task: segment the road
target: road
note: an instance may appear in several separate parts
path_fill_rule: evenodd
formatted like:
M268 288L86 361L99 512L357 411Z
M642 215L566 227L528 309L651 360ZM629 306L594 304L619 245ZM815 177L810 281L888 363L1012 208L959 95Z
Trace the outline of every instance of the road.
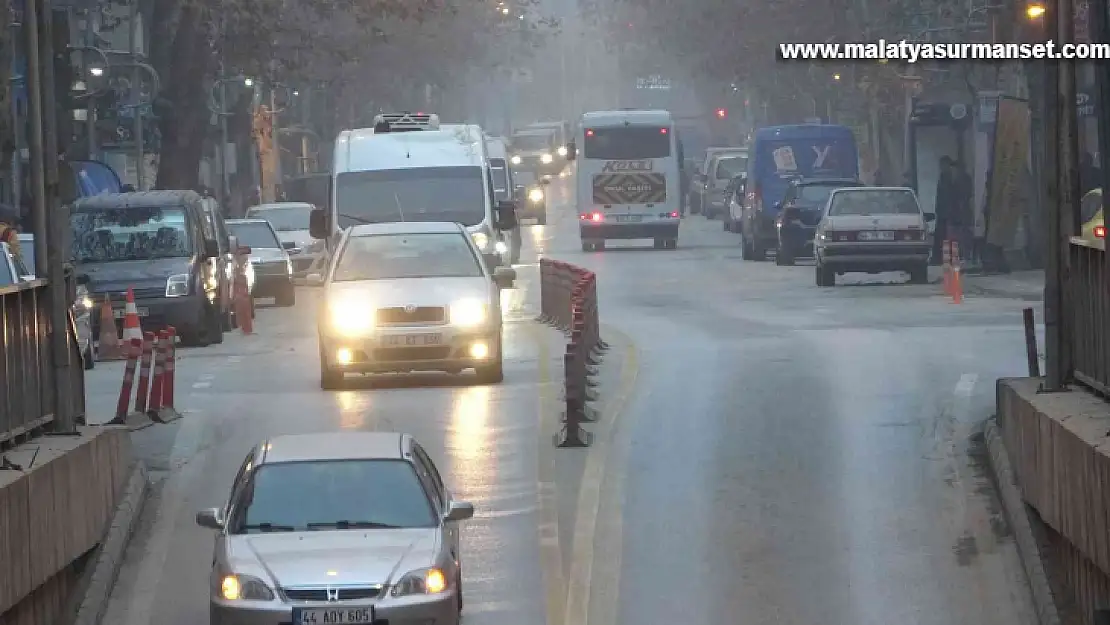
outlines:
M260 309L255 337L230 336L223 346L182 351L178 382L185 419L134 433L138 451L154 468L159 483L131 546L105 622L115 625L181 625L205 622L211 534L192 525L194 509L219 504L242 457L252 444L271 434L345 429L409 430L428 447L458 495L474 502L479 512L464 532L466 624L661 625L674 622L815 625L1031 625L1036 622L1017 555L983 466L973 430L993 409L993 380L1024 373L1021 301L973 296L956 306L940 294L940 286L885 283L817 289L811 266L786 267L742 261L736 237L698 216L685 220L678 250L612 249L603 253L581 253L563 179L550 188L555 201L548 227L528 226L518 287L506 295L508 359L505 384L487 387L436 376L353 385L340 393L319 391L313 322L316 297L306 288L293 309ZM552 449L561 348L557 334L532 322L538 305L536 254L555 256L597 270L609 350L603 368L604 410L589 451ZM119 367L101 366L93 374L91 408L107 412Z

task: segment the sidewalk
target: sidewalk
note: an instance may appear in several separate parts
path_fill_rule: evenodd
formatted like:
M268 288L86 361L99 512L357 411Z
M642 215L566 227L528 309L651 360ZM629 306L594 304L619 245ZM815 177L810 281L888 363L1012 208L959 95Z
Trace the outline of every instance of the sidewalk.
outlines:
M962 275L964 291L969 294L1018 299L1033 302L1043 301L1044 283L1044 270L1027 270L1001 275L982 275L966 274Z

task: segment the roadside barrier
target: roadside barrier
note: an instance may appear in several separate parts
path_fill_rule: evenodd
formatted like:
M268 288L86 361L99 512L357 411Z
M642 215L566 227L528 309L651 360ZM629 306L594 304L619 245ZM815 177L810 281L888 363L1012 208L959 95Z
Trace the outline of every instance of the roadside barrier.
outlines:
M235 313L239 327L243 335L253 334L253 299L250 294L243 262L237 260L234 282L234 291Z
M113 425L134 425L146 418L156 423L167 423L181 417L174 405L174 398L176 335L175 329L171 327L158 333L146 332L142 339L134 338L130 340L125 369L115 416L109 423ZM138 384L134 394L134 411L130 410L136 375L138 369Z
M592 444L593 435L582 427L585 423L595 422L597 417L589 403L597 400L595 375L603 353L609 346L601 339L599 317L596 273L559 260L540 259L541 290L541 312L539 320L563 331L568 338L564 355L564 391L565 411L563 415L563 427L555 442L559 448L582 448Z
M121 343L119 334L116 327L110 294L105 294L100 310L99 334L95 360L102 362L124 360L127 356Z
M141 341L143 337L143 333L141 329L140 321L134 295L133 289L129 287L126 293L126 299L123 323L123 328L122 339L124 343L129 345L131 341L137 339Z

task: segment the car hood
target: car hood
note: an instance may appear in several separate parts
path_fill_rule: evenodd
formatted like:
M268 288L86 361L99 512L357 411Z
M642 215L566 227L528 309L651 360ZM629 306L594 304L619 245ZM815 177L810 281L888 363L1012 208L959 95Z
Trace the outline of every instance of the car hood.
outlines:
M292 242L299 248L303 248L314 242L315 239L311 236L309 230L293 230L289 231L278 231L277 234L279 238L283 243Z
M355 297L368 300L370 306L375 308L402 307L410 304L418 306L448 306L456 300L477 298L487 302L490 298L491 284L485 277L480 278L425 278L386 280L375 280L331 283L328 290L328 298L337 298Z
M261 263L279 262L286 260L287 256L285 250L276 248L252 248L250 258L252 262Z
M906 215L897 214L893 215L875 215L871 216L851 215L834 215L825 217L831 230L853 230L857 231L874 230L898 230L903 229L924 228L923 218L919 215Z
M512 156L529 157L539 157L545 154L551 154L553 157L555 150L541 149L536 150L525 150L513 151Z
M391 584L412 570L434 565L439 546L439 528L390 529L251 534L228 537L227 550L228 561L234 570L241 561L256 561L278 587L355 584Z
M83 263L76 266L75 271L77 275L86 274L89 278L88 289L90 293L122 292L131 287L135 290L165 288L167 278L173 275L190 273L191 258L163 258L162 259L127 261Z

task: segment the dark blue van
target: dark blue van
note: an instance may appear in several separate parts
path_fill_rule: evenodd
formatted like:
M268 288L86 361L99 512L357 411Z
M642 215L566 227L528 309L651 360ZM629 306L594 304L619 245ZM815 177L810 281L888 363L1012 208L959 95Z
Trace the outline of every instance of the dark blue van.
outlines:
M777 248L776 218L789 182L794 179L815 177L859 179L858 151L853 133L848 127L837 125L807 124L768 127L757 130L749 147L748 171L742 222L742 236L743 258L750 260L765 260L767 250Z

